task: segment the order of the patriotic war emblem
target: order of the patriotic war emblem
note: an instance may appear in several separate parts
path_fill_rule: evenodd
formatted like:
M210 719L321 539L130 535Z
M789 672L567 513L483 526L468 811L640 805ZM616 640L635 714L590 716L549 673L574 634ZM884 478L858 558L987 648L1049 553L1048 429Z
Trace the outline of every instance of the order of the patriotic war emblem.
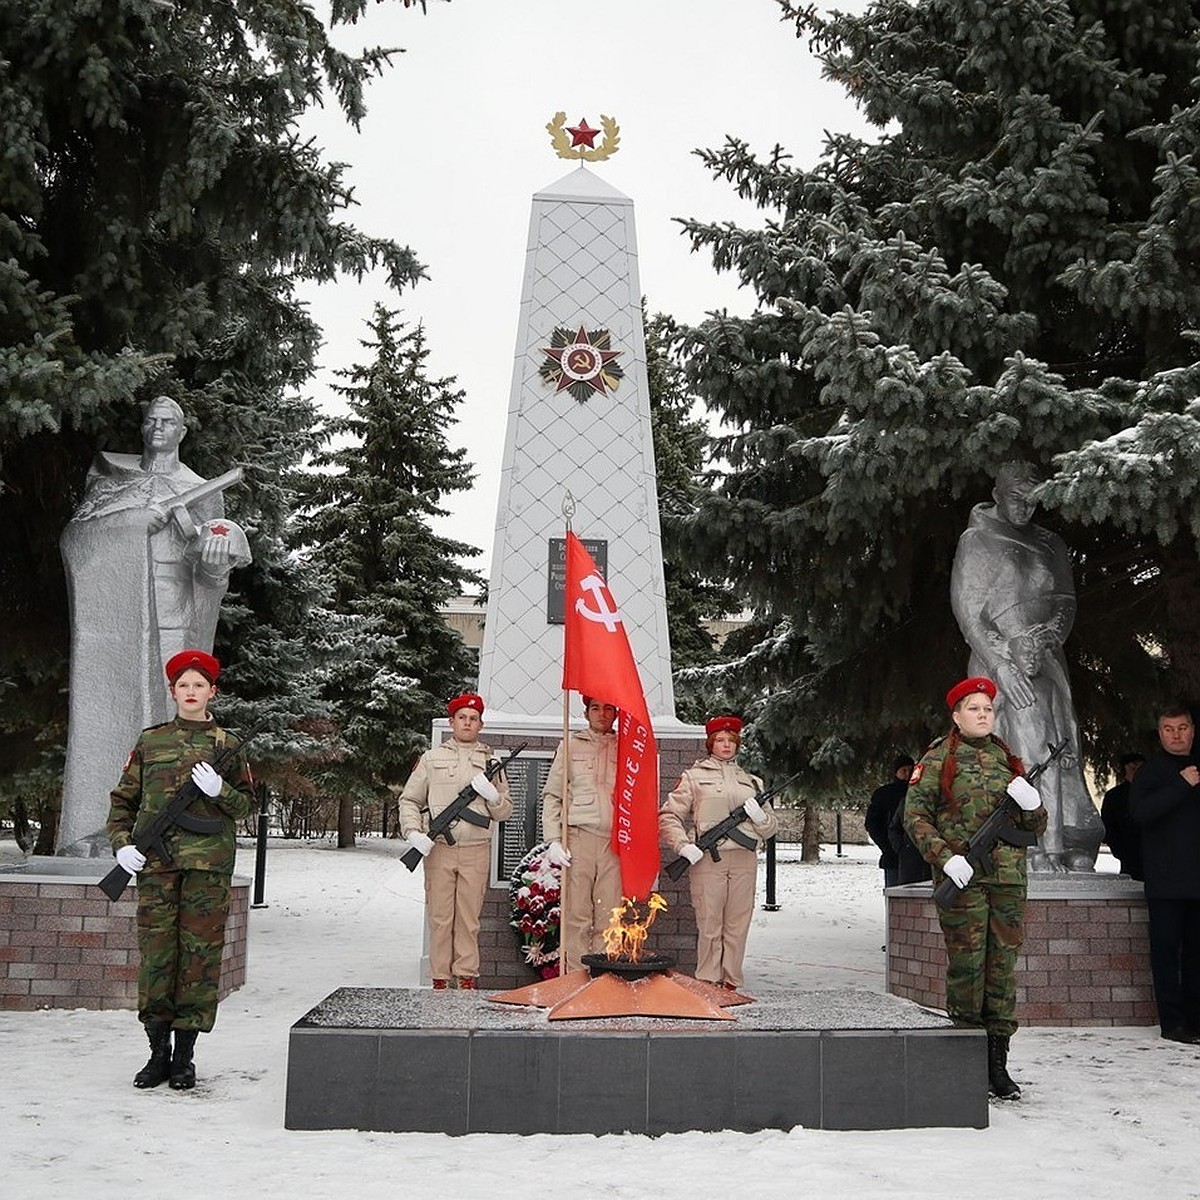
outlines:
M614 360L624 352L611 350L611 337L608 330L587 330L581 325L574 331L564 327L556 327L551 337L551 345L543 351L546 356L539 373L544 383L555 386L555 394L566 390L578 403L585 403L595 392L602 395L615 390L625 372Z

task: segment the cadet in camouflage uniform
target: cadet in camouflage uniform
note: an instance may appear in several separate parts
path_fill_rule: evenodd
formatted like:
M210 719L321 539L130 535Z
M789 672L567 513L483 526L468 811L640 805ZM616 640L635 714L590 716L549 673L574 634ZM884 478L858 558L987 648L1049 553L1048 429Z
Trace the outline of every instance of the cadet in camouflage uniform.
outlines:
M990 1090L1001 1099L1019 1099L1020 1090L1006 1071L1009 1039L1018 1026L1015 1017L1015 962L1022 941L1026 890L1026 849L998 843L992 853L995 874L980 876L964 856L969 839L1008 795L1020 808L1019 826L1038 835L1044 831L1048 817L1036 790L1024 779L1022 762L993 734L995 684L985 677L973 677L954 686L945 697L955 726L949 735L930 746L913 772L905 803L904 825L911 839L934 869L934 888L947 876L962 890L950 905L937 908L947 950L946 1010L955 1023L987 1030Z
M484 828L459 819L451 829L454 845L428 837L429 820L449 805L467 784L477 793L471 807L493 821L507 820L514 810L502 771L493 783L485 773L493 751L479 739L485 702L475 693L464 693L448 702L452 738L421 755L403 789L399 803L401 835L425 857L424 876L432 984L435 990L446 990L453 977L461 990L475 990L480 966L478 943L480 916L490 874L491 826Z
M133 1081L138 1088L154 1087L169 1078L171 1088L185 1090L195 1086L193 1054L197 1033L210 1031L215 1023L222 952L236 848L234 823L252 812L252 781L244 760L224 779L209 765L212 757L238 740L218 727L208 712L220 667L216 659L202 651L186 650L172 657L165 666L177 712L175 720L143 731L112 796L107 831L120 865L137 876L137 920L139 949L138 1010L151 1046L151 1058ZM190 777L202 794L187 811L195 817L221 820L219 833L193 833L175 826L165 837L170 861L164 861L153 851L144 857L131 841Z

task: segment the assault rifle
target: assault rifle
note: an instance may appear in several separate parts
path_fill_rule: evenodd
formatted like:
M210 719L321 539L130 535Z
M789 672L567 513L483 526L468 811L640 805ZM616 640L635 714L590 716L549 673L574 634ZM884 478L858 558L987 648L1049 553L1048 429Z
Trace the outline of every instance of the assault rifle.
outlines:
M748 818L744 804L734 809L727 817L698 837L694 843L701 851L709 853L714 862L720 862L720 855L717 846L722 839L727 838L744 848L753 849L757 847L757 840L741 832L738 826ZM786 780L759 794L754 798L764 807L800 777L803 772L798 772ZM672 880L677 880L689 869L690 861L681 855L665 867L666 872Z
M997 807L969 840L964 855L976 874L992 874L995 868L992 853L998 842L1027 848L1036 844L1037 835L1016 825L1015 820L1022 811L1013 799L1006 794L1003 802ZM1027 771L1025 778L1032 784L1051 766L1067 747L1069 741L1065 738L1050 746L1047 758ZM946 876L933 892L935 903L944 906L949 904L964 890Z
M480 828L487 828L491 818L469 806L478 795L469 782L460 791L448 806L431 819L427 835L432 839L442 836L448 845L455 844L451 827L459 818ZM493 760L484 772L489 781L502 772L526 749L528 742L524 742L509 754L503 761ZM414 871L424 856L414 845L400 858L409 871Z
M145 856L153 849L166 864L173 860L165 842L165 836L170 829L176 826L193 833L210 834L220 832L223 825L222 818L207 818L194 815L187 810L193 802L204 795L189 776L165 807L157 813L144 829L132 836L132 844ZM220 775L232 764L248 743L264 729L268 721L264 719L256 723L236 746L228 744L209 760L214 770ZM98 885L111 901L119 900L132 875L123 867L117 863Z

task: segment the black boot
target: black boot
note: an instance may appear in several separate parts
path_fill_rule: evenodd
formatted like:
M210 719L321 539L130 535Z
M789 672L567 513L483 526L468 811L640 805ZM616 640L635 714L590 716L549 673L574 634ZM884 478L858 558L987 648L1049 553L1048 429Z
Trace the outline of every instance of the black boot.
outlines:
M171 1072L171 1028L168 1022L145 1022L145 1028L151 1049L151 1055L146 1064L134 1077L134 1086L142 1089L155 1087L167 1080Z
M196 1030L175 1030L174 1050L170 1065L170 1088L177 1090L191 1090L195 1085L196 1080L193 1059L193 1053L197 1034Z
M1010 1039L1005 1035L988 1034L988 1069L990 1094L999 1099L1010 1100L1018 1100L1021 1096L1020 1088L1007 1073L1007 1059Z

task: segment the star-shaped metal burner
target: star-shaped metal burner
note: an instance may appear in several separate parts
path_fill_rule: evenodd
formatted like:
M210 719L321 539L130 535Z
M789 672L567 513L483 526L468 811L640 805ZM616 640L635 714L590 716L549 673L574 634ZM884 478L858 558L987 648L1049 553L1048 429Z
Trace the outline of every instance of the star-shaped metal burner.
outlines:
M751 998L734 991L708 984L673 970L651 974L631 980L607 972L593 977L586 970L577 970L562 976L487 997L492 1002L549 1009L547 1020L602 1019L628 1016L728 1021L736 1018L725 1009L752 1002Z

